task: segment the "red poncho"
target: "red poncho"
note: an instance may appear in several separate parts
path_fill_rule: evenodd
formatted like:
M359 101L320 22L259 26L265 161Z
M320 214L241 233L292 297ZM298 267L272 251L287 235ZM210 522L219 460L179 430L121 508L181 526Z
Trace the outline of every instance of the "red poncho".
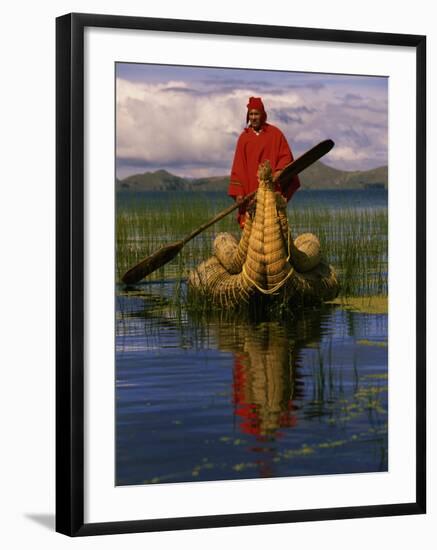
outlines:
M258 135L251 128L247 128L243 131L238 140L233 163L228 194L234 198L240 195L245 196L258 188L257 172L259 164L269 159L274 174L281 170L293 160L293 156L285 137L279 129L272 125L265 123ZM290 200L295 191L300 187L299 177L295 176L284 195L286 199ZM240 226L244 226L246 208L243 207L239 209L238 219Z

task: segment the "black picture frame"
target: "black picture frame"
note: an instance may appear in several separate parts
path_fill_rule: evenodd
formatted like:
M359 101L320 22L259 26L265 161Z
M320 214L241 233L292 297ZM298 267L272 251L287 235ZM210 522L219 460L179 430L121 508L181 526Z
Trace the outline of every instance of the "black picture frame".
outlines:
M244 24L87 14L68 14L56 19L56 150L57 210L56 267L57 271L56 312L56 531L71 536L78 536L234 526L417 514L426 512L426 378L425 374L426 346L426 210L425 206L426 194L426 36ZM371 44L414 48L416 53L416 254L416 435L416 501L394 504L335 508L156 519L99 523L84 523L84 314L84 196L84 31L85 27L166 31L170 32L319 41L352 44Z

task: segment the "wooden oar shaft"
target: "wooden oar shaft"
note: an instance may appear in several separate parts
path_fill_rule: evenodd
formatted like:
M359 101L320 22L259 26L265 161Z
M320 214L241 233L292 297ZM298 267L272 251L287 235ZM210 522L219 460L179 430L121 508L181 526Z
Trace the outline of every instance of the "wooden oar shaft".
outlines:
M196 229L186 237L183 240L184 245L193 238L202 232L206 229L220 220L225 217L233 211L242 206L248 202L256 195L256 190L248 195L246 195L241 203L235 203L230 206L202 225Z

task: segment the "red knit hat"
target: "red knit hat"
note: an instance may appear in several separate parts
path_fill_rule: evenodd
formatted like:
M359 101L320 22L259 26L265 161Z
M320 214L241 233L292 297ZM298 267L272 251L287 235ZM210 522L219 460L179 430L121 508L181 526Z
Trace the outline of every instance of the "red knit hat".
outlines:
M267 118L267 114L266 114L262 100L258 97L250 97L247 106L248 110L246 120L247 123L249 120L249 111L253 109L260 111L262 115L261 120L261 124L264 124Z

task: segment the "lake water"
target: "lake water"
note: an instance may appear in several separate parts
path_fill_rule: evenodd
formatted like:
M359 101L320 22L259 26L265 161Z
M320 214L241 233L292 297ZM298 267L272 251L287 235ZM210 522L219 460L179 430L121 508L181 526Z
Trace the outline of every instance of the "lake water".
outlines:
M387 471L387 403L387 348L388 318L386 313L372 313L335 304L300 310L281 320L234 317L228 312L205 317L171 301L176 281L153 281L143 283L128 291L121 286L116 288L116 485L123 485L328 474ZM385 190L348 192L299 192L291 207L302 207L314 200L314 193L329 208L386 208L388 195ZM128 209L132 201L165 201L165 193L152 197L125 195L119 198L119 207Z
M289 209L309 207L313 204L322 205L327 208L373 208L387 208L388 191L384 189L360 189L358 190L299 190L293 197L289 205ZM182 205L191 203L193 196L203 196L206 202L227 205L231 204L231 199L227 197L221 192L186 192L182 191L150 192L131 192L124 191L117 193L117 208L122 209L127 209L141 205L147 205L152 204L158 206L172 202L176 202Z

